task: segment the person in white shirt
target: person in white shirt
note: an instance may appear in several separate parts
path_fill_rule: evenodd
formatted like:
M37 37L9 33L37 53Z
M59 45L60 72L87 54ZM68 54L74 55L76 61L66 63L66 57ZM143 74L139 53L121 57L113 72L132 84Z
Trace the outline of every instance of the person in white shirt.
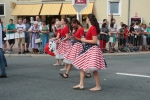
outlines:
M41 23L39 16L36 16L36 22L38 22L38 26L39 28L42 24L42 21Z
M5 67L5 63L4 58L5 57L2 49L2 31L1 20L0 22L0 65L1 73L0 78L7 78Z
M16 32L20 34L21 35L23 35L24 33L24 36L25 36L25 33L24 32L26 31L26 26L23 24L21 18L20 20L19 18L18 23L16 26ZM21 43L22 45L22 54L25 54L25 38L26 37L19 37L17 40L18 44L18 48L19 50L18 54L21 54Z

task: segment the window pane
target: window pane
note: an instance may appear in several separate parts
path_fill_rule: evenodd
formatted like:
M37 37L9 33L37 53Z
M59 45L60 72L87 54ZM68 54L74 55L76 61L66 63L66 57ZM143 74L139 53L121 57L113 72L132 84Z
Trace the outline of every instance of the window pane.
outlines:
M4 4L0 4L0 15L4 15Z
M119 13L119 2L110 2L110 13Z

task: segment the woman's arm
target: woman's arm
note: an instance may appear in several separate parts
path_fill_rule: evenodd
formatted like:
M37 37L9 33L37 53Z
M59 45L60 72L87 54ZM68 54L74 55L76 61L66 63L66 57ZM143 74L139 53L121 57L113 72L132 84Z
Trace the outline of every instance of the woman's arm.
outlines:
M54 32L56 32L55 29L54 24L52 27L52 32L56 33Z
M56 38L51 38L54 40L55 40L59 39L60 35L60 33L58 33Z
M69 34L66 34L66 37L62 40L60 41L65 41L69 39Z
M74 36L72 37L78 41L81 41L81 39Z
M91 44L97 44L98 37L96 36L92 36L92 40L86 40L85 38L81 38L81 41L84 42Z

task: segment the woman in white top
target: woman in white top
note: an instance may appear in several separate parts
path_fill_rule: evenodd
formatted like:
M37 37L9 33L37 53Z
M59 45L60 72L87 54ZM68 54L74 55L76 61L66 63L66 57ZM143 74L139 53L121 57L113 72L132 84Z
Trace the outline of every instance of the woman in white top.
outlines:
M109 40L109 49L110 53L114 53L114 47L116 43L116 39L117 29L114 25L113 21L110 25L109 32L110 39Z
M142 45L142 51L146 51L147 49L146 50L147 44L147 38L146 40L147 36L146 37L147 33L147 28L146 24L143 24L142 29L142 34L143 32L142 36L143 40Z

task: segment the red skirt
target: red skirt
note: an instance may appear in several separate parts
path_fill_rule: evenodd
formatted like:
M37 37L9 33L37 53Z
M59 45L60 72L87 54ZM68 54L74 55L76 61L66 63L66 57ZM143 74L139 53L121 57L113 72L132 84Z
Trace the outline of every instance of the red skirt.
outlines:
M71 42L68 40L61 42L58 46L57 50L56 51L56 58L59 59L64 59L64 56L70 48L71 46Z
M76 43L72 46L71 47L68 51L66 55L64 57L64 62L68 64L72 64L73 61L78 57L81 52L82 52L83 48L82 44L79 42Z
M107 65L104 58L102 54L102 52L99 47L95 45L96 46L93 46L88 49L86 49L90 46L86 46L83 48L88 50L83 50L82 54L75 59L72 64L74 65L74 67L80 70L84 70L82 71L88 72L93 71L91 72L98 70L104 69L108 66Z
M54 40L56 41L51 40L51 41L48 42L50 43L47 43L44 49L46 53L52 56L55 56L56 55L56 51L59 40Z

